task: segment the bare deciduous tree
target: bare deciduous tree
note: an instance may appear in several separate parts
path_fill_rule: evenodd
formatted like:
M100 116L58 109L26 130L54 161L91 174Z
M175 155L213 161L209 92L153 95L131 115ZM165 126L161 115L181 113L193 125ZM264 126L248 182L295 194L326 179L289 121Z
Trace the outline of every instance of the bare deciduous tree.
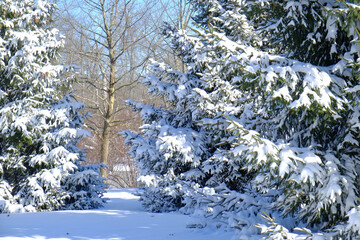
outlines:
M148 25L146 19L150 6L146 1L126 0L84 0L77 2L77 6L69 6L63 20L71 27L72 35L69 40L68 54L79 61L81 72L78 78L81 89L77 94L79 98L84 100L93 116L88 119L87 125L98 139L101 147L100 156L100 162L107 165L109 156L109 148L112 137L116 135L120 125L125 124L129 120L121 116L125 110L124 100L130 87L137 83L142 73L145 64L151 52L145 48L145 39L154 31ZM106 170L102 167L101 174L106 177Z

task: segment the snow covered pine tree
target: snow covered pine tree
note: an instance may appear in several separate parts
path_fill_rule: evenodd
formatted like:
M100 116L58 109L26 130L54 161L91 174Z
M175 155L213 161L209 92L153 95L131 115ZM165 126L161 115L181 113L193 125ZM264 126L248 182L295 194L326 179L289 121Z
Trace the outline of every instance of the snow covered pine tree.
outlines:
M83 117L79 113L84 106L74 101L70 94L62 98L60 91L70 83L70 79L59 79L60 74L67 70L66 67L52 65L64 41L57 30L49 27L51 16L56 9L54 5L42 0L0 0L0 132L0 212L15 212L53 210L68 208L85 209L99 207L102 203L103 185L98 166L87 166L80 163L85 160L84 152L76 147L78 140L89 133L82 129Z
M154 211L180 209L213 218L239 230L239 235L255 238L253 224L259 221L262 209L281 222L287 218L286 225L282 226L274 222L272 217L265 217L271 225L257 224L264 234L268 234L268 239L303 239L310 236L333 238L355 239L360 233L360 178L359 119L360 115L359 52L360 7L358 1L349 2L332 0L283 1L191 0L196 14L192 36L165 24L164 33L172 39L172 46L179 54L186 66L186 72L178 72L162 62L153 62L144 83L149 86L149 93L167 98L170 107L157 108L129 101L129 105L141 113L144 123L141 134L124 132L132 154L139 164L141 175L139 179L146 187L142 199L145 206ZM299 233L293 233L285 227L301 229Z

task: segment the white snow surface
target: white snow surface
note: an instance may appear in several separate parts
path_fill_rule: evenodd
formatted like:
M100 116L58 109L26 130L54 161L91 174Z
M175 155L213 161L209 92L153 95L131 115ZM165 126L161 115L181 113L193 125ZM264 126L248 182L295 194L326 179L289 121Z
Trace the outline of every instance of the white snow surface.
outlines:
M16 240L23 239L27 240L40 239L54 239L58 240L79 239L79 240L92 239L131 240L140 240L144 239L149 240L189 240L193 239L200 240L224 240L233 238L234 232L208 227L201 229L186 228L187 223L191 221L191 217L177 213L154 213L146 212L142 207L139 201L139 197L135 195L137 189L111 189L103 196L109 199L103 208L92 210L80 210L28 213L0 214L0 240Z

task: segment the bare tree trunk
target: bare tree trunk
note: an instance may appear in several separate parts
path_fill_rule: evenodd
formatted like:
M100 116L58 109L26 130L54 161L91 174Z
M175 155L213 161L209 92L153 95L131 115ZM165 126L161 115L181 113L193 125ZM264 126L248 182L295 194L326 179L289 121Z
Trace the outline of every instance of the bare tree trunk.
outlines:
M108 165L109 147L110 141L110 137L112 125L112 121L114 113L115 95L116 71L116 59L114 45L113 43L114 39L114 33L112 28L114 23L113 16L110 16L110 24L108 21L106 14L105 4L104 0L100 0L101 7L103 19L103 29L106 35L106 39L108 52L108 56L110 67L109 78L108 85L106 90L107 96L107 101L105 113L103 121L102 134L101 151L101 155L100 162L106 166ZM107 178L107 172L105 168L101 168L101 173L102 177ZM115 7L113 5L112 9L113 11Z

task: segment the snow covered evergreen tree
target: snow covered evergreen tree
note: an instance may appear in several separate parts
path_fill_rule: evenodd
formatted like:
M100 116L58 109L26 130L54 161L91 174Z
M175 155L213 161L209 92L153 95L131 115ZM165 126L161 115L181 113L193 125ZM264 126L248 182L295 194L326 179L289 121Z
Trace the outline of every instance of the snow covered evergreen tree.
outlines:
M79 139L88 134L82 127L84 117L80 114L83 105L73 101L71 95L61 96L61 90L70 84L70 78L60 78L61 74L68 70L68 67L53 65L57 55L58 50L62 47L64 40L59 34L58 30L50 27L51 17L55 10L55 5L43 0L0 0L0 7L0 148L0 212L14 212L52 210L67 208L87 209L100 206L103 202L101 198L104 188L98 167L81 165L85 158L84 152L76 147Z
M152 210L159 211L172 200L167 209L175 209L183 206L190 212L197 208L195 213L224 220L247 235L263 209L274 216L281 212L283 217L293 218L295 224L304 224L316 231L328 231L326 237L338 237L353 238L360 233L359 188L360 178L359 139L359 39L360 19L358 2L310 0L300 1L280 1L192 0L193 5L198 14L195 18L197 36L191 36L166 24L163 32L171 38L174 49L180 54L188 70L184 73L173 70L163 63L154 62L144 83L149 86L149 93L166 97L171 107L160 108L129 102L143 117L143 134L125 133L127 141L131 146L131 152L140 165L141 180L148 186L143 197L144 203ZM280 236L297 237L268 218L271 224L269 228L259 224L263 231L269 233L269 239Z

